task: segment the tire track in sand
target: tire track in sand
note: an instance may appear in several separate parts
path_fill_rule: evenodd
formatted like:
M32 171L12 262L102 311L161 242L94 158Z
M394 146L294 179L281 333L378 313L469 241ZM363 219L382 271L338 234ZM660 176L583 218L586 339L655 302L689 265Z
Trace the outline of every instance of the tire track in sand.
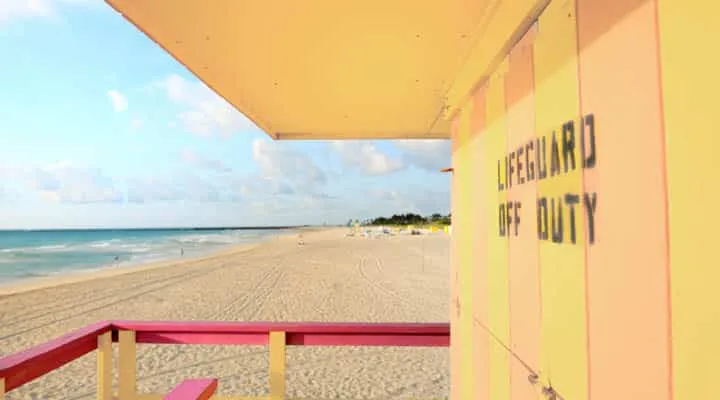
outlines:
M285 257L275 264L263 274L256 284L248 291L241 295L237 296L232 299L220 310L207 317L212 320L217 320L220 316L222 321L232 321L226 317L232 316L236 317L255 303L259 309L268 300L273 290L278 286L285 274L283 269L284 264L288 257ZM258 313L257 308L247 320L250 320ZM269 286L265 287L265 282L270 282ZM256 301L261 297L259 303Z
M24 322L30 322L63 311L74 311L67 315L56 318L50 321L34 325L24 329L0 336L0 341L12 338L39 329L53 325L57 323L69 320L73 318L83 316L88 313L98 311L141 296L185 282L189 280L229 266L228 264L223 263L212 268L195 270L179 275L175 275L168 278L163 278L138 286L144 289L118 298L108 295L104 295L96 299L73 304L73 306L65 306L54 311L46 311L16 320L8 324L3 323L2 328L15 326ZM89 307L82 307L81 305L90 305L109 298L113 300ZM127 291L127 289L116 292L123 291Z
M366 272L365 269L367 258L362 257L356 265L356 268L363 280L379 292L389 297L396 299L401 303L409 307L420 311L427 312L428 310L421 305L411 301L398 293L386 287L370 277ZM382 262L379 258L373 257L375 262L375 266L379 274L385 270L384 269ZM437 316L442 320L447 318L446 314L441 317L438 313Z
M274 290L279 284L286 273L282 268L288 257L284 257L264 273L249 291L245 291L242 295L236 296L221 309L204 319L209 320L218 320L227 322L236 321L239 314L240 314L254 304L256 308L244 321L252 321L272 294ZM174 362L183 353L183 349L176 346L169 348L165 350L171 352L163 361L164 365ZM137 362L139 363L152 354L152 349L148 349L137 356ZM269 286L265 286L266 282L270 282Z
M119 293L128 292L128 287L120 287L110 291L103 291L100 296L95 296L84 293L80 296L76 296L76 301L71 302L56 300L54 305L48 307L45 305L40 312L28 315L27 313L22 314L19 318L3 318L3 328L8 327L27 322L61 312L71 310L75 310L80 306L108 299L116 298ZM133 289L139 289L160 283L165 283L171 281L181 281L187 279L228 266L226 262L210 268L192 265L195 263L190 263L186 266L193 266L192 270L179 275L172 274L168 277L162 276L156 279L143 282L134 286ZM16 296L12 294L7 296L7 301L11 301L11 297ZM110 279L110 277L99 279ZM127 273L133 273L131 270Z

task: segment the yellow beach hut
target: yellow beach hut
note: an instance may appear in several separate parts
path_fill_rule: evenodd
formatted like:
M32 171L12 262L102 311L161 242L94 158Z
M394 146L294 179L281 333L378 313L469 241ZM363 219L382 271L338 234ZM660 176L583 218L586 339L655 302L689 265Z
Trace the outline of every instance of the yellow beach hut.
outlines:
M703 43L720 38L719 3L706 0L459 0L272 1L108 0L108 3L274 139L452 139L453 288L450 317L452 400L568 399L681 400L720 398L715 365L720 356L720 270L716 265L714 228L720 225L717 178L720 171L720 125L715 104L720 88L720 57ZM441 326L309 327L270 325L215 327L114 321L92 327L36 349L0 360L0 395L96 347L100 348L98 398L109 399L110 343L120 341L121 400L134 398L134 342L200 340L216 343L230 340L269 344L273 350L271 386L272 398L283 398L284 346L303 343L447 345ZM210 393L215 383L201 380L179 388L185 392Z

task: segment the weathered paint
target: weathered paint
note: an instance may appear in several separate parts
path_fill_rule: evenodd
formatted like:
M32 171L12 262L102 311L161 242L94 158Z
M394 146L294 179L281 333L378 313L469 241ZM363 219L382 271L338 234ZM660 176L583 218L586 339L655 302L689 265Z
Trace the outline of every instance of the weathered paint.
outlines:
M112 370L112 358L111 343L115 335L119 343L118 378L120 394L114 394L112 398L153 400L165 398L162 394L136 394L136 343L167 344L265 345L270 346L270 396L253 399L283 398L285 391L286 346L392 346L449 347L449 323L289 323L267 322L262 323L203 321L182 322L152 321L106 321L89 326L26 350L0 358L0 396L81 357L88 352L86 344L98 350L98 381L108 382L107 376ZM237 400L254 398L238 396L211 396L220 400ZM187 382L186 389L201 386L196 382Z
M120 330L118 334L119 338L118 365L118 384L120 399L133 399L137 392L137 379L136 332L128 330Z
M477 86L478 82L486 79L492 75L499 64L503 62L505 54L533 23L551 0L503 0L487 4L485 11L482 15L481 24L476 27L479 38L468 55L463 67L454 78L453 83L446 96L446 117L453 116L463 105L471 95L472 89Z
M112 338L112 332L106 332L98 336L97 341L97 391L96 396L97 400L111 400L112 398L113 361Z
M419 138L449 138L449 122L441 116L445 109L445 96L472 48L477 44L484 21L494 21L493 35L502 35L507 22L518 16L515 7L503 7L498 14L495 0L394 1L376 0L353 1L315 0L308 2L291 2L220 0L209 2L166 0L105 0L111 5L266 132L276 139ZM525 4L536 0L518 0Z
M452 367L459 374L454 386L455 395L464 398L471 396L474 391L474 380L472 374L475 369L473 362L473 354L461 349L473 348L472 292L472 266L471 261L473 257L472 244L474 228L471 223L473 209L469 207L472 187L469 180L474 176L469 170L454 170L453 175L453 185L456 189L453 195L452 201L462 212L458 223L454 224L454 231L465 233L458 236L462 239L453 242L453 258L460 267L454 271L451 278L452 284L452 296L454 307L452 314L452 339L454 343L459 343ZM455 162L466 165L469 159L464 155L469 154L469 147L465 145L471 140L469 133L471 110L470 105L462 111L452 130L457 134L462 132L462 136L457 137L456 144Z
M591 374L590 394L593 399L669 399L669 325L665 190L664 180L665 164L659 79L656 7L655 2L643 0L578 0L578 28L581 113L593 113L597 124L596 144L598 151L598 167L584 170L585 191L598 193L598 206L595 219L595 229L601 237L591 246L587 246L588 304L589 370Z
M720 5L716 2L695 0L679 2L671 0L659 0L658 4L663 106L667 161L668 204L672 319L672 351L674 400L720 398L720 387L717 383L717 361L720 357L720 271L717 266L717 229L720 224L720 214L717 207L720 191L716 180L720 170L720 159L718 155L720 124L718 117L717 96L720 90L720 59L711 46L706 49L705 44L720 36L720 26L716 23Z
M453 116L453 212L456 234L452 236L452 399L532 399L540 389L568 399L674 399L720 398L720 387L714 383L714 362L720 355L719 271L715 267L715 229L720 221L715 205L720 193L714 179L719 173L716 100L720 87L720 57L699 44L719 37L718 3L702 0L530 0L427 2L399 2L377 13L380 2L318 3L313 7L268 10L265 3L253 6L254 15L271 15L285 23L267 36L283 40L255 41L252 34L270 20L216 6L183 3L167 14L168 2L111 1L157 37L215 88L225 87L240 108L274 137L299 138L446 137L445 127L434 118L443 113ZM568 150L557 157L559 170L544 179L522 179L518 159L523 144L534 143L536 153L542 140L550 151L556 141ZM187 19L209 31L233 23L232 39L260 55L287 58L287 63L246 64L245 52L227 54L228 43L186 28ZM230 341L219 331L192 333L180 330L162 335L166 343ZM276 98L295 98L318 92L306 106L289 110ZM408 46L419 27L435 34L429 45ZM8 391L20 384L17 362L6 368ZM327 24L341 28L334 44L313 39L325 35ZM447 64L418 63L417 56L436 48L432 60L447 60ZM420 72L434 83L414 85L406 79ZM231 340L265 341L267 337L245 332ZM26 381L53 368L36 362ZM298 42L315 63L297 63ZM159 340L157 334L145 326L137 341ZM77 344L74 355L87 353L87 340ZM389 336L372 339L375 344L397 343ZM315 342L325 344L330 339L349 343L327 334ZM251 16L249 24L237 23L235 15ZM376 69L369 71L358 67L368 60ZM275 85L278 74L292 84ZM288 30L303 33L287 42ZM446 344L446 338L433 338L433 345ZM502 164L508 156L515 171ZM353 46L339 45L350 36ZM368 21L382 22L369 30Z
M214 379L187 379L182 382L163 398L163 400L208 400L212 398L217 389L218 384L218 380L213 378Z
M462 306L460 302L459 284L460 278L459 274L461 270L457 267L451 269L450 284L450 342L455 344L450 348L451 356L451 391L450 395L454 399L460 398L460 390L461 382L466 379L460 379L461 361L463 347L461 335L459 330ZM455 170L455 167L461 163L461 157L457 152L461 146L461 142L459 136L459 118L452 122L451 130L452 140L452 151L453 173L451 182L452 186L451 208L462 212L469 207L461 204L461 197L462 190L460 182L461 170ZM460 252L460 242L457 240L451 240L451 262L453 266L459 266L463 261L458 259ZM461 219L459 222L456 215L454 224L456 232L466 219ZM465 261L466 264L471 261Z
M552 0L521 40L501 56L506 60L487 78L478 73L477 89L465 104L473 106L470 143L455 143L453 168L473 172L471 199L453 205L453 216L466 217L474 212L454 207L475 207L474 231L461 230L451 240L464 244L463 235L472 235L475 249L470 260L454 258L454 269L464 271L458 260L472 264L476 321L491 332L473 331L473 353L482 362L473 364L477 399L536 399L538 391L551 389L567 399L670 399L720 398L720 389L713 378L715 360L720 357L719 271L714 266L714 228L720 224L720 215L713 206L720 194L714 179L720 172L717 133L720 129L715 106L719 85L720 56L699 50L695 44L720 34L713 20L720 6L704 1L642 0ZM528 168L514 164L512 187L499 190L498 185L510 186L504 156L525 157L531 137L544 138L551 151L553 130L559 144L559 173L543 180L527 179ZM541 199L545 197L552 222L552 200L563 203L563 243L553 243L552 223L547 224L549 240L540 240L537 219ZM452 381L465 386L466 372ZM574 244L569 243L573 218L575 222ZM520 204L516 235L514 209ZM562 148L568 144L568 171ZM469 189L458 183L452 190L463 192ZM504 92L505 102L500 110L497 105ZM501 224L505 226L508 236L500 236ZM499 216L501 204L505 206L504 217ZM532 374L540 375L534 386ZM452 349L454 355L468 351Z
M472 312L473 318L473 357L476 364L474 372L475 384L475 393L473 398L479 400L490 400L490 372L486 367L490 361L490 347L492 338L489 334L488 327L488 312L489 308L488 281L489 265L487 261L489 244L489 230L481 228L493 224L494 218L486 211L494 202L485 195L485 188L471 182L473 191L474 210L470 222L475 229L472 233L473 263L472 262L473 274ZM473 100L470 133L471 140L470 149L471 154L478 155L483 149L480 133L485 130L486 92L485 87L481 87L474 95ZM480 176L483 172L484 161L482 157L475 156L470 158L470 162L466 167L473 176Z
M509 242L508 248L510 329L510 342L513 354L510 367L511 399L534 399L536 391L527 378L539 370L540 344L540 313L539 248L536 238L536 230L532 220L521 221L518 227L518 237ZM525 146L535 138L535 106L533 74L533 44L537 30L532 28L511 52L508 57L508 69L506 80L512 84L505 84L507 111L507 130L506 145L508 149L522 149L519 156L525 163L525 155L532 155ZM507 193L507 201L511 203L520 202L524 215L536 215L537 182L531 181Z
M464 221L461 226L462 235L458 251L460 259L463 263L460 268L459 281L459 298L462 306L461 317L459 322L461 343L465 344L465 348L474 348L472 295L473 291L473 266L471 262L474 254L472 242L473 238L473 232L477 229L471 223L474 210L470 207L473 191L472 179L474 175L468 170L463 170L458 174L460 186L464 188L460 195L460 204L465 206L466 214L461 217ZM475 390L475 380L473 374L475 367L481 367L475 363L472 351L463 351L460 366L463 375L460 393L462 398L471 398ZM460 116L459 131L462 136L461 143L465 143L460 158L467 164L471 156L468 145L471 139L470 130L472 109L472 105L468 104L461 112Z
M509 400L510 386L509 374L510 368L510 355L506 349L509 338L509 297L508 252L507 242L497 236L498 229L491 229L487 237L488 287L488 299L489 305L487 326L494 339L490 341L490 361L493 366L490 370L490 400ZM483 149L481 158L482 168L481 181L486 181L495 175L494 160L496 154L503 153L506 146L505 142L506 120L504 113L505 105L505 88L503 84L507 64L505 61L491 78L486 91L486 115L487 123L486 130L480 136L481 145ZM488 198L496 198L496 203L490 202L480 211L486 214L488 219L494 222L492 226L498 228L498 206L507 200L505 192L499 193L490 191Z
M556 175L552 171L552 157L548 157L547 178L539 181L539 198L547 198L549 223L545 225L551 240L540 241L539 246L542 316L541 329L540 376L546 386L557 386L562 389L562 396L569 399L580 400L587 398L587 382L585 368L587 363L584 254L585 240L584 220L576 215L576 245L566 243L572 227L572 217L566 208L556 214L558 230L562 227L562 244L553 243L554 230L552 220L555 208L566 202L564 195L568 193L576 194L583 193L582 173L580 169L565 171L565 158L560 155L561 173ZM534 59L536 122L535 132L538 136L547 138L547 145L550 150L555 137L559 143L563 135L563 123L577 119L579 112L575 1L553 1L538 20L538 34L534 44ZM575 145L574 156L578 162L581 158L579 147Z
M269 367L270 371L269 375L270 397L273 400L284 400L286 389L285 387L286 383L285 377L286 373L286 337L285 332L276 332L269 333Z
M79 329L42 345L0 358L0 376L4 381L5 391L9 392L22 385L48 373L66 364L72 360L80 357L97 349L97 336L111 330L111 322L103 321Z

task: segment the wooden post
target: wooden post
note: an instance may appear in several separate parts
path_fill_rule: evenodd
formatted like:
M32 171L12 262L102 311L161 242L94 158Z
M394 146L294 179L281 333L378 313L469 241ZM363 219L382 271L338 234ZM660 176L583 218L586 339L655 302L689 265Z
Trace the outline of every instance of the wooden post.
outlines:
M269 369L270 399L275 400L284 400L285 396L285 381L286 359L286 336L285 332L270 332L269 337Z
M134 400L137 395L136 385L137 377L136 354L135 331L119 331L119 360L118 364L119 372L119 400Z
M112 400L112 377L113 361L112 338L112 331L109 331L98 336L97 345L97 400Z

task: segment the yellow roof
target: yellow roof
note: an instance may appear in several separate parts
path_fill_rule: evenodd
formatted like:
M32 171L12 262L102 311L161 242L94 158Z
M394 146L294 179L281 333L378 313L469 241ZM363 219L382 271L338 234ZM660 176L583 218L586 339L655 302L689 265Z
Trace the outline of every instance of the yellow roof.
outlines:
M479 29L489 1L475 0L211 0L106 0L112 6L262 129L276 139L294 139L449 138L449 123L445 120L446 96L479 34Z

